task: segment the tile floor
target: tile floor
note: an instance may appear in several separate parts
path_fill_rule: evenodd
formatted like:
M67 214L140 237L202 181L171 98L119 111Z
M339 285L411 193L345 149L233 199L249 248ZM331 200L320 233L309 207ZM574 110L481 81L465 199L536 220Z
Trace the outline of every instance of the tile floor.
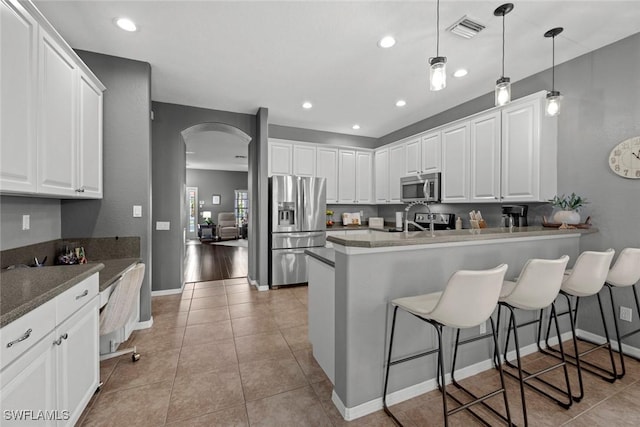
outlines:
M79 424L86 426L339 426L393 426L392 421L381 411L348 423L343 420L331 402L332 385L313 358L307 335L307 287L293 287L264 292L254 291L243 278L187 284L182 295L154 297L152 304L154 323L152 329L134 332L128 344L135 344L143 357L134 364L127 355L101 363L102 390L96 394L83 414ZM532 392L527 392L529 423L534 426L640 425L640 363L627 358L627 376L611 385L585 373L585 398L567 411ZM406 426L419 426L442 425L441 395L435 391L393 406L392 410ZM491 370L466 379L462 383L479 393L495 386L498 381L496 371ZM517 381L507 379L509 401L514 421L523 426ZM451 417L451 425L466 426L479 424L466 411ZM540 366L546 359L539 354L527 356L527 366ZM500 398L491 398L492 407L503 408ZM602 360L603 354L595 351L590 357ZM556 371L545 375L556 380ZM491 425L501 425L497 419L491 419ZM464 399L460 390L456 395Z

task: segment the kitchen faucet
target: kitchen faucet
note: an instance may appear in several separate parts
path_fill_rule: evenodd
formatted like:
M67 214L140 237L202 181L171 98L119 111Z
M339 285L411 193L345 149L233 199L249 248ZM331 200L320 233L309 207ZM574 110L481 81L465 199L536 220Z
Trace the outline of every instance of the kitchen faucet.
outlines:
M433 238L434 234L434 217L431 213L430 209L427 202L421 201L415 201L408 204L405 209L404 233L407 233L408 231L409 224L411 224L417 228L422 231L426 231L426 229L413 221L408 220L408 213L412 207L418 205L422 205L426 207L429 214L428 216L430 223L429 229Z

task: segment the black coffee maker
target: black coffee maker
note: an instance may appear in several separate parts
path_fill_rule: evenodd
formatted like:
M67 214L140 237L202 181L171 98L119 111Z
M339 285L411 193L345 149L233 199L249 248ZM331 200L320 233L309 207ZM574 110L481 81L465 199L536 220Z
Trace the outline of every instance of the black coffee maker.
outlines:
M518 227L524 227L528 226L527 215L528 209L528 205L502 205L502 212L503 218L508 219L510 216L513 220L513 226Z

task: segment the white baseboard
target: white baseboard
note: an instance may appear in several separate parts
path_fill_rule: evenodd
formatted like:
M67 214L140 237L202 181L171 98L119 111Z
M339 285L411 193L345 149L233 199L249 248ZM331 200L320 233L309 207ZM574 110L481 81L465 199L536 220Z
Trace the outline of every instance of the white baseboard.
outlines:
M254 286L259 291L265 291L269 290L269 286L267 285L260 285L257 280L251 279L251 277L247 275L247 279L250 285Z
M151 328L153 325L153 316L151 316L151 318L149 320L145 321L139 321L134 328L134 330L139 330Z
M346 407L334 390L332 394L332 401L342 416L347 421L351 421L377 411L383 408L382 398L378 398L353 407ZM437 380L434 378L422 382L396 391L387 395L387 405L393 405L405 401L431 391L437 389ZM487 359L456 371L456 378L460 380L470 377L493 368L493 363L491 359ZM520 349L521 357L537 352L537 344L533 343ZM571 331L561 334L563 342L571 338ZM508 358L512 361L516 356L515 350L508 352ZM445 376L446 384L450 384L452 379L449 372ZM549 340L551 345L555 345L558 341L557 337L553 337ZM544 348L545 344L541 341L540 345Z
M151 294L152 297L157 296L165 296L169 295L180 294L183 292L184 284L179 288L166 290L152 291Z
M602 336L583 330L577 328L576 332L577 336L593 342L604 343L606 339ZM636 358L640 358L640 349L632 346L627 345L623 343L622 346L622 350L623 354L631 356ZM612 339L611 342L612 347L615 351L619 351L619 343L615 340Z

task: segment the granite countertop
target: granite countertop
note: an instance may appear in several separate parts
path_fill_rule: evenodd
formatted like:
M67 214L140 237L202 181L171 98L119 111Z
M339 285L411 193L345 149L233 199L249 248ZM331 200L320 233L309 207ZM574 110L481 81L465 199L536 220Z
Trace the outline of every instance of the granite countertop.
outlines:
M306 254L332 267L335 267L335 250L332 248L319 247L310 248L305 250L305 254Z
M91 262L87 264L49 266L37 268L21 268L9 270L3 270L0 276L0 327L3 327L13 321L55 297L99 271L99 290L102 291L117 280L121 274L133 265L140 262L140 258L125 258L123 259L113 259Z
M327 240L336 244L344 246L370 248L434 244L514 238L543 237L559 235L586 234L598 232L596 228L584 229L564 229L548 228L540 226L517 227L510 231L508 228L488 228L474 230L470 229L435 231L433 237L429 231L405 232L392 232L372 230L367 233L350 234L346 233L341 236L328 236Z

